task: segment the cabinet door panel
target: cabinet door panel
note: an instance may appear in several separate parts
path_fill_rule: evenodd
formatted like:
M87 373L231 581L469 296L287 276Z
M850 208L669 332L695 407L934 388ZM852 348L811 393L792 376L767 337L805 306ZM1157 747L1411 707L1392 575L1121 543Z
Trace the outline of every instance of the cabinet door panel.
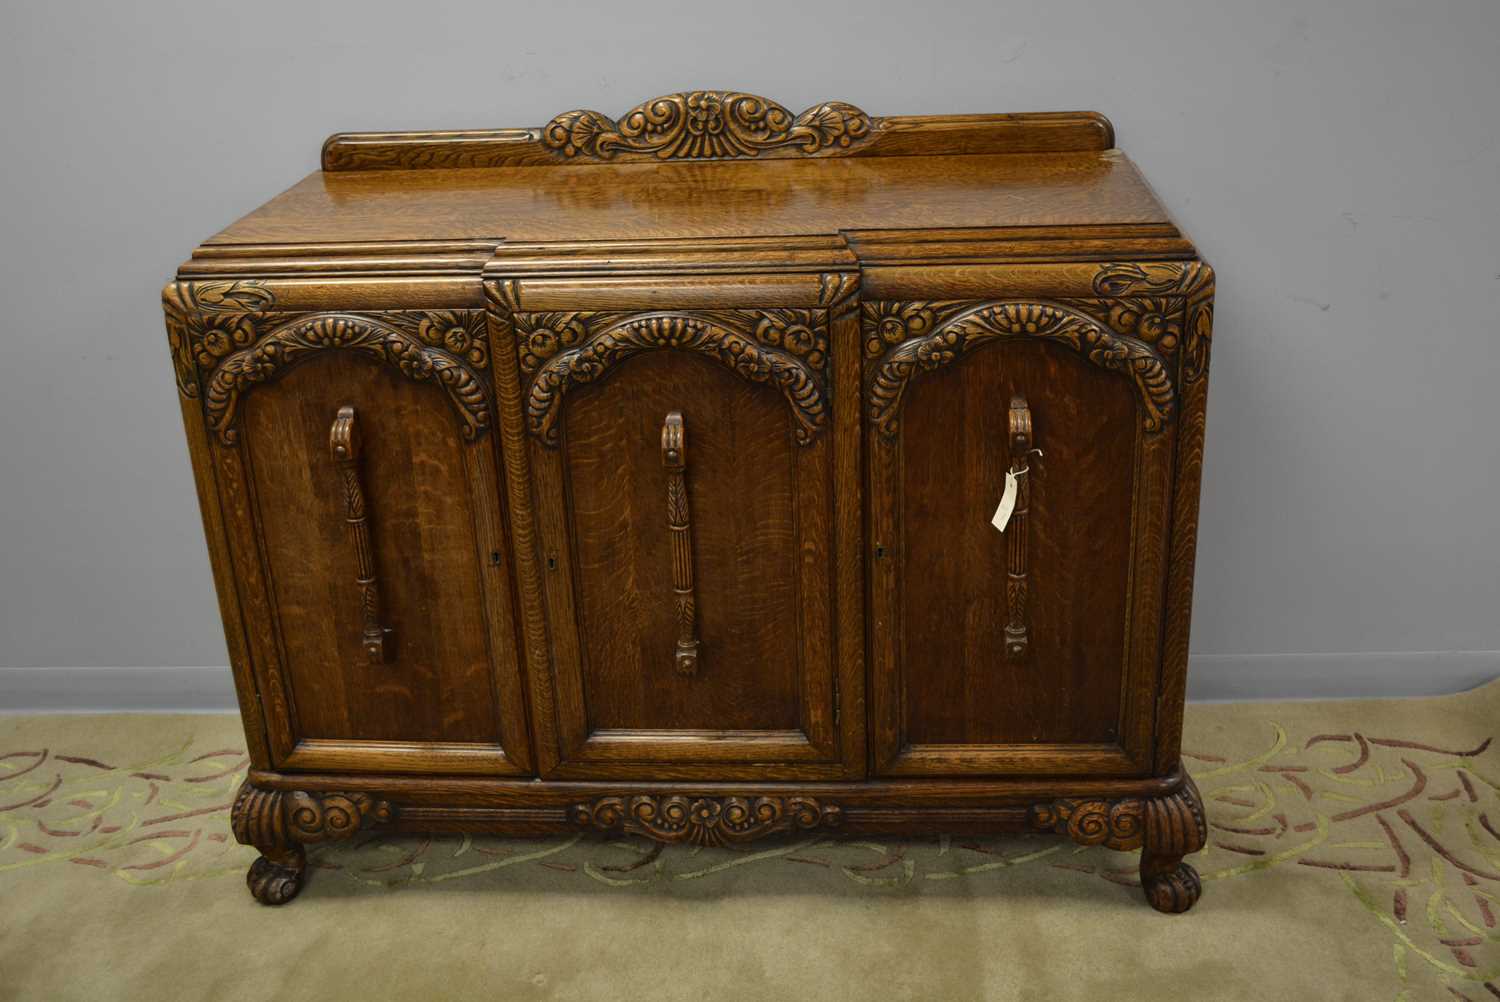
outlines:
M593 385L578 391L566 414L567 483L577 533L573 541L579 619L585 624L583 662L591 724L598 729L794 730L801 727L798 692L797 569L796 445L781 400L707 360L670 352L631 359L617 376L618 386ZM678 628L660 441L664 416L675 407L684 417L688 458L686 472L701 670L691 677L674 671L672 655Z
M820 779L863 774L863 743L840 730L840 701L858 708L861 649L856 582L855 535L836 531L835 477L845 477L845 504L857 520L859 486L851 464L836 472L834 439L857 456L857 410L830 415L827 363L831 356L850 389L858 384L853 322L840 329L849 347L830 352L826 311L725 310L706 313L515 314L516 328L529 332L518 354L524 408L501 419L523 422L536 520L539 595L527 616L545 618L549 676L534 702L549 709L536 722L543 773L558 778Z
M989 311L950 309L950 329L934 323L904 345L922 364L901 370L901 346L868 359L871 400L870 455L872 656L872 743L877 770L888 775L1139 774L1149 770L1160 641L1173 428L1161 419L1167 370L1144 345L1113 336L1080 312L1047 304L1003 305ZM994 523L1009 473L1017 471L1016 509L1002 531Z
M963 364L939 372L913 391L902 416L906 441L925 444L905 451L901 485L905 525L905 573L914 586L903 590L902 622L907 656L924 667L906 699L908 740L913 744L1101 743L1117 741L1130 541L1130 493L1134 403L1129 383L1098 374L1077 357L1036 342L990 347ZM1008 401L1025 395L1034 413L1034 439L1044 455L1029 457L1028 588L1026 621L1035 658L1012 661L1001 650L1008 615L1006 537L991 524L1010 463L1007 428Z
M235 445L221 448L221 467L243 483L249 504L230 515L242 543L234 557L243 566L254 560L260 573L243 576L249 588L261 579L271 631L254 643L259 672L275 692L265 710L280 719L271 729L288 735L274 756L284 769L526 773L530 760L509 590L492 436L467 440L442 388L408 379L397 367L346 352L324 351L286 370L239 401ZM331 450L331 427L343 407L350 407L360 443L353 489ZM388 630L386 658L372 658L366 647L367 600L377 606L368 617ZM366 536L357 539L350 518L356 508L363 514Z

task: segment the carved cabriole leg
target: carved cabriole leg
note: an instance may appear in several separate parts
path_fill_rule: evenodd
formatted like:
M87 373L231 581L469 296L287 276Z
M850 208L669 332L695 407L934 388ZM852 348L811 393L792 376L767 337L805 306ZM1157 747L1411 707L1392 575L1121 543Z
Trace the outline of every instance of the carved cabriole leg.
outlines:
M301 890L306 864L304 844L347 839L362 827L389 822L394 812L390 804L364 793L313 793L259 789L248 782L242 783L231 811L231 826L237 842L255 847L261 854L247 873L247 885L258 902L277 906L291 900Z
M1202 892L1198 874L1182 857L1202 849L1206 839L1206 823L1198 791L1191 778L1184 775L1183 784L1171 794L1159 798L1091 799L1065 799L1031 806L1030 815L1032 827L1064 834L1080 845L1102 845L1119 850L1141 849L1140 874L1147 901L1160 912L1179 913L1190 909Z
M1172 795L1146 800L1146 830L1140 865L1142 885L1150 904L1159 911L1170 913L1186 912L1197 901L1201 893L1201 882L1194 868L1183 860L1184 856L1202 849L1206 840L1206 821L1199 793L1192 779L1185 776L1182 786Z

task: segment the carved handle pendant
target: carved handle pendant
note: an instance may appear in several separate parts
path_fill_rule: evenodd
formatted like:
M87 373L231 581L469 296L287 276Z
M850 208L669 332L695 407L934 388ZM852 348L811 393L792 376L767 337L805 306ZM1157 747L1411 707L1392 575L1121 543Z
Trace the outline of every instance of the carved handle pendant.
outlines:
M698 648L689 501L686 484L685 430L681 413L674 410L667 415L662 428L662 457L667 476L667 525L671 538L674 592L678 629L675 651L675 669L680 674L688 677L696 674L698 663Z
M1011 397L1008 421L1010 471L1017 481L1016 503L1005 534L1007 538L1007 623L1005 629L1005 649L1008 660L1019 661L1026 656L1029 646L1027 618L1028 584L1028 511L1029 507L1030 455L1033 450L1032 417L1026 399L1019 395Z
M381 625L379 595L367 514L365 494L361 480L359 465L361 443L354 408L346 404L340 408L330 430L330 449L341 476L347 523L355 546L357 565L356 583L359 589L363 621L362 645L370 664L389 663L393 652L390 629Z

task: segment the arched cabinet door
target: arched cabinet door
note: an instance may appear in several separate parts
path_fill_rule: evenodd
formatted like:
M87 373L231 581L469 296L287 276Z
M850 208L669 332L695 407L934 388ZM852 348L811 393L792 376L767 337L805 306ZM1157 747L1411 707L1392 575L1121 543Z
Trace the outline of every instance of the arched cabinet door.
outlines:
M851 388L857 386L858 358L852 314L845 328L847 346L831 345L827 309L766 309L534 312L494 294L499 344L515 345L515 407L501 416L514 425L506 440L510 474L530 482L512 520L533 519L535 538L524 551L518 528L518 561L531 560L538 591L525 606L531 644L546 645L531 661L539 754L544 774L559 777L838 778L863 772L862 719L851 720L860 741L841 734L840 702L859 698L839 685L839 665L861 665L858 628L838 629L840 610L837 553L835 441L858 448L857 412L850 410L839 431L830 393L835 366L843 364ZM849 579L843 594L857 604L858 576ZM857 498L858 482L850 467L839 470ZM858 607L844 619L858 626Z
M187 320L211 460L273 765L280 770L492 774L532 774L509 577L510 557L502 527L483 310L420 312L212 315Z
M864 315L871 607L871 746L875 771L884 775L1145 774L1151 771L1153 718L1160 660L1175 423L1174 369L1150 342L1111 330L1096 303L1089 309L1047 300L999 299L988 302L867 302Z

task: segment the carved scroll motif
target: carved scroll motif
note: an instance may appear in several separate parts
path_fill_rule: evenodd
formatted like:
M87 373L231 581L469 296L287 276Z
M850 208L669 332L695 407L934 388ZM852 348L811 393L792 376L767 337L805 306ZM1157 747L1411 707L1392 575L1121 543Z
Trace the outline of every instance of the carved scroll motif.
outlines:
M808 796L713 797L657 796L606 796L590 802L575 804L568 813L579 827L641 835L666 843L687 843L706 846L720 846L746 842L780 832L838 826L843 818L841 809Z
M413 381L435 383L443 388L463 422L463 436L470 441L479 437L490 425L489 402L481 380L469 366L449 351L425 343L417 333L407 331L386 320L362 315L329 313L299 318L280 325L248 347L224 356L212 371L205 397L208 422L224 445L234 445L237 439L236 421L240 399L250 388L275 378L300 361L326 350L349 350L392 366ZM466 348L468 355L483 357L483 348L475 344Z
M1104 845L1113 849L1126 850L1140 848L1145 838L1145 802L1137 797L1115 800L1093 799L1063 799L1031 806L1030 819L1034 828L1064 834L1080 845Z
M1203 848L1206 842L1207 827L1201 797L1192 778L1184 775L1180 786L1174 792L1158 797L1106 799L1061 799L1031 806L1029 814L1033 828L1064 834L1080 845L1103 845L1116 850L1142 849L1139 867L1143 891L1151 905L1159 911L1173 913L1187 911L1201 896L1201 881L1193 867L1182 858Z
M686 440L683 419L680 412L674 411L667 415L662 430L662 457L667 476L667 525L671 538L674 595L678 628L675 651L674 664L679 675L691 676L697 673L699 642L697 638L690 507L685 476L686 466Z
M1138 339L1120 335L1084 313L1065 305L1042 302L1001 302L968 306L953 314L938 310L942 304L908 303L866 303L866 354L878 354L896 331L913 331L913 335L880 354L868 383L867 400L870 418L881 434L894 436L903 395L912 377L947 366L978 346L1000 339L1036 337L1066 346L1099 367L1127 376L1136 387L1142 401L1146 431L1159 431L1174 410L1175 390L1165 364L1151 347Z
M762 317L766 330L747 325L735 330L718 314L711 317L668 313L630 314L602 325L574 347L552 353L534 349L534 337L522 346L524 364L527 350L539 364L526 396L526 420L529 431L551 447L559 442L557 423L563 396L571 386L594 382L606 376L616 364L648 350L672 349L696 352L718 361L746 379L778 388L792 409L799 443L809 444L828 420L826 393L820 373L826 350L826 331L821 334L825 348L787 345L787 336L816 338L811 328L785 326L778 318ZM771 347L778 337L784 346Z
M340 408L330 430L330 451L340 474L347 521L356 552L357 576L363 627L361 641L369 664L380 664L390 661L394 650L390 642L391 630L380 623L380 604L374 557L359 463L362 443L353 406L346 405Z
M252 863L246 878L253 897L265 905L281 905L292 899L301 889L306 867L305 844L347 839L364 827L388 823L396 813L391 804L365 793L283 791L257 787L246 781L240 787L230 812L231 829L237 842L257 848L262 854Z
M765 98L739 92L700 90L662 96L636 106L616 121L594 110L575 110L557 116L542 129L542 145L571 160L609 160L633 154L663 160L687 160L756 157L765 151L788 150L808 156L836 154L860 144L872 135L872 120L858 108L842 102L824 102L794 117L786 108Z

